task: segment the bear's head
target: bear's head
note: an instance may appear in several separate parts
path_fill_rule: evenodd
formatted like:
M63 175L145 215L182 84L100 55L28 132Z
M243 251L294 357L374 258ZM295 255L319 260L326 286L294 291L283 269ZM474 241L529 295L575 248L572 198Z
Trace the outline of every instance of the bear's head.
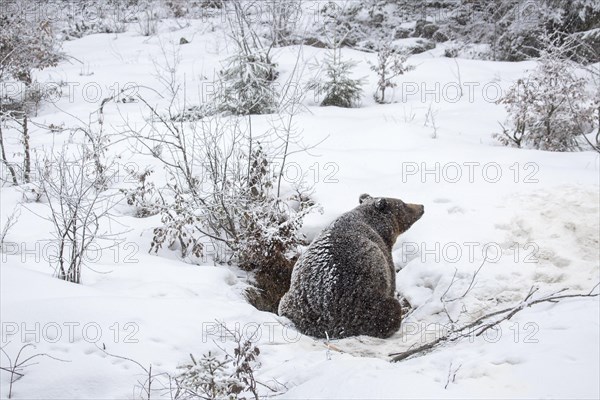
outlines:
M362 194L359 198L359 203L368 209L371 215L375 214L384 218L382 219L388 223L392 232L388 232L394 237L392 239L394 242L397 236L408 230L413 224L423 216L424 212L424 206L420 204L414 204L404 203L401 199L381 197L373 197L367 194Z

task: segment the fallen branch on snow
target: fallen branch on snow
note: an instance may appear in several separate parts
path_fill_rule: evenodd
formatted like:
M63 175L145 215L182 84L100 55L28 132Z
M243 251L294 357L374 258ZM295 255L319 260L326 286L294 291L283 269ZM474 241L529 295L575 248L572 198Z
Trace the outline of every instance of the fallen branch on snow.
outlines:
M447 342L452 342L471 335L478 336L482 335L487 330L496 326L501 322L509 320L517 313L528 307L545 302L550 302L555 303L561 300L572 298L581 298L598 297L600 293L593 293L600 284L596 284L588 293L566 294L561 294L569 289L565 288L545 296L535 299L531 298L539 289L532 287L526 297L517 305L483 315L472 322L457 329L455 329L433 341L418 347L403 352L388 354L392 357L391 362L397 362L406 359L412 356L425 353ZM492 321L487 321L495 317Z

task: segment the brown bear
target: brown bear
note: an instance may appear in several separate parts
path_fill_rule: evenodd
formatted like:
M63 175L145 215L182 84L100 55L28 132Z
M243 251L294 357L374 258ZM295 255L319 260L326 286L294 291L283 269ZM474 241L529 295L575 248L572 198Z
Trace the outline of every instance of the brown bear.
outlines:
M363 193L359 199L359 206L337 218L315 239L293 267L290 290L282 297L279 307L279 314L290 319L301 333L316 337L342 338L350 336L363 335L385 338L390 336L399 329L401 321L401 307L395 296L395 281L396 273L392 258L391 250L398 236L412 226L424 214L424 205L406 204L402 200L393 198L375 198Z

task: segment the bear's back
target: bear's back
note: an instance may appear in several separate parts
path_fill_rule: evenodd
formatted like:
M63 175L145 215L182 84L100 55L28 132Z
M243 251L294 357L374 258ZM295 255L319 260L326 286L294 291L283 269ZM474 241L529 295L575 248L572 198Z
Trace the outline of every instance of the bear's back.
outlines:
M353 210L341 216L328 226L311 244L295 265L292 275L290 289L281 300L279 314L288 317L293 320L299 329L310 334L321 336L323 332L337 333L336 326L340 324L340 310L345 310L349 313L343 319L354 318L353 314L359 309L366 296L371 297L373 291L383 294L393 293L395 289L393 273L388 265L390 261L385 255L385 243L377 233L364 219L362 214Z

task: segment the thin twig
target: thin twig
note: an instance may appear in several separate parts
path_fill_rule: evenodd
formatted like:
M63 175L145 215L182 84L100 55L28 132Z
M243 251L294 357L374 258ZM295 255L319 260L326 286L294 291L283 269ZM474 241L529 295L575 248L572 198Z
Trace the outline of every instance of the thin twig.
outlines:
M477 329L482 328L475 336L479 336L484 332L504 321L508 320L518 312L534 305L546 302L556 302L560 300L571 298L583 298L598 297L600 293L591 294L598 284L588 293L567 294L559 295L567 290L566 288L534 300L531 299L538 289L532 287L525 298L517 305L483 315L472 322L450 332L433 341L412 349L402 352L389 354L392 358L391 362L398 362L414 355L424 353L434 348L443 343L454 341L468 336L473 328ZM480 326L488 319L505 313L505 315L490 323Z

